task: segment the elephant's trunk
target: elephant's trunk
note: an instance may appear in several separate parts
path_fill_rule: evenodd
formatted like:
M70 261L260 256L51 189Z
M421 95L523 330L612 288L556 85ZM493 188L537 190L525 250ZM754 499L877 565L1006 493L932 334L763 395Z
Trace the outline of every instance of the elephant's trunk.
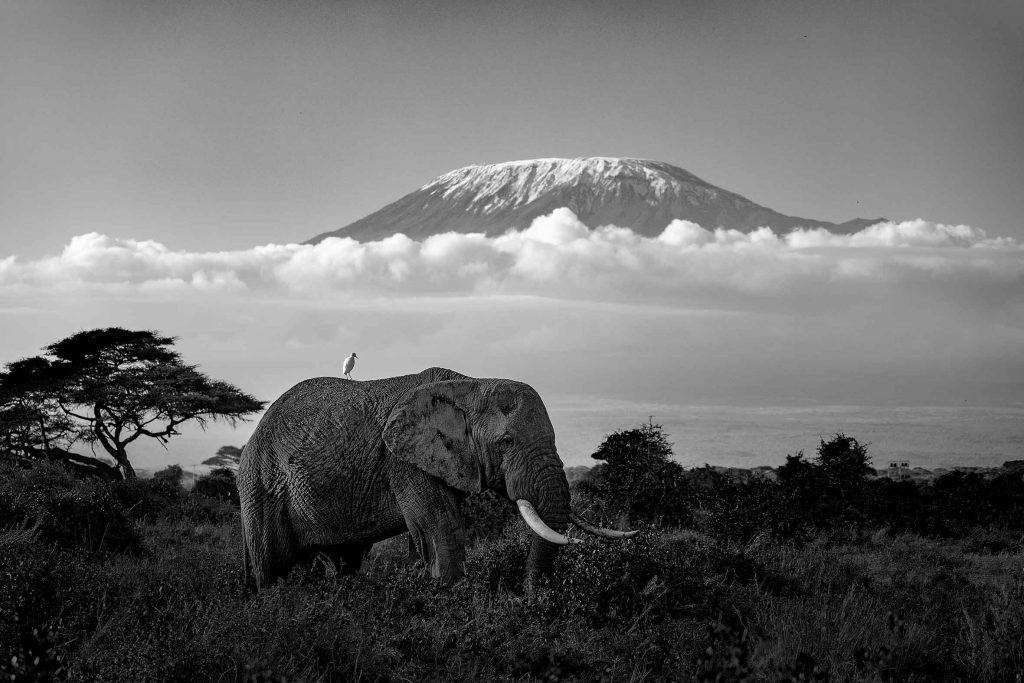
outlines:
M549 465L527 469L527 475L522 477L508 477L507 485L509 498L518 501L525 501L526 505L519 504L520 510L534 534L527 564L527 579L530 584L536 576L549 573L552 569L559 545L569 542L563 534L569 523L570 499L568 484L560 461L556 459Z

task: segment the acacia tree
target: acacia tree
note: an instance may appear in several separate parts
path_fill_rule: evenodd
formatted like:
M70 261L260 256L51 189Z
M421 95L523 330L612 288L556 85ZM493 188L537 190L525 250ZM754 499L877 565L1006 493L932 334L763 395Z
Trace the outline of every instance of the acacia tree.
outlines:
M95 455L97 446L114 460L121 476L128 478L136 476L128 456L128 446L142 437L153 438L165 444L185 421L194 421L204 427L209 420L225 419L233 424L266 405L227 382L211 379L184 361L171 348L176 339L150 331L134 331L116 327L79 332L46 347L44 355L8 364L0 375L0 431L8 440L9 450L27 457L44 455L51 458L62 450L75 458L101 462L98 458L71 454L65 450L76 442L88 443Z
M237 471L240 463L241 453L242 449L236 446L230 445L226 445L219 448L214 456L203 461L201 464L212 466L216 468L225 469L232 471Z
M46 359L36 357L9 363L0 375L0 441L8 452L20 455L37 451L47 451L68 445L68 437L73 430L70 422L61 412L54 396L52 366Z

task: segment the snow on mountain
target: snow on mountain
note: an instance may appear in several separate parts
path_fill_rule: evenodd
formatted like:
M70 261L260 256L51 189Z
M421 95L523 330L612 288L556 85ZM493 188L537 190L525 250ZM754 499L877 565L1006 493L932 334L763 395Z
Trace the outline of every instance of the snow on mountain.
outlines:
M657 236L673 219L686 219L709 229L723 227L749 232L763 225L783 234L797 227L824 228L836 233L851 233L884 219L856 219L839 224L784 215L709 183L680 168L663 162L626 158L593 157L569 159L540 159L468 166L444 174L393 203L345 227L316 236L308 242L314 244L330 236L351 237L362 242L379 240L399 232L418 240L444 232L482 232L492 237L513 229L526 229L535 218L567 206L591 229L604 225L628 227L645 236Z

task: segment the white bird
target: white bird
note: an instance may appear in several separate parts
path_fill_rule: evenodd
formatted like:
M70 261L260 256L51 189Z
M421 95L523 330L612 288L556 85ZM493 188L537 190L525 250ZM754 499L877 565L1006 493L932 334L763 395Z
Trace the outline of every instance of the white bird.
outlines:
M343 366L344 376L349 379L352 379L350 374L353 369L355 365L355 361L358 357L354 351L350 356L345 359Z

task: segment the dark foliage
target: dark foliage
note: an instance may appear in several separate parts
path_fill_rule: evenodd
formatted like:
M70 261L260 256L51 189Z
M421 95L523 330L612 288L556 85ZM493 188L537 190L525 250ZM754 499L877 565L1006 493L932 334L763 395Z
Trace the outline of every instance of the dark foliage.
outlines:
M691 509L687 501L689 492L683 468L671 459L672 446L663 433L661 425L649 423L634 429L617 431L608 436L591 457L604 462L595 469L589 481L584 481L576 486L583 493L594 497L602 503L603 510L595 510L607 518L625 515L632 524L639 522L685 525L691 521Z
M405 564L403 538L376 548L360 573L350 577L306 567L256 595L247 592L239 566L238 512L229 499L180 486L180 471L170 467L152 479L108 483L77 479L55 464L0 465L0 676L5 680L299 680L830 681L1015 681L1024 664L1024 585L1021 581L1023 473L949 474L928 484L868 478L855 463L867 457L859 442L836 436L838 459L796 457L784 475L739 477L706 467L683 472L686 502L698 531L651 527L625 543L592 539L562 549L553 574L524 592L524 569L531 538L511 504L492 494L466 498L462 511L474 542L467 553L467 580L443 587ZM124 518L144 552L101 542L80 523L83 518L103 523L112 514ZM839 503L815 503L811 492L833 486ZM214 471L208 478L222 485L230 475Z
M489 490L482 493L470 495L460 502L460 508L465 526L467 539L471 542L484 539L499 537L509 524L516 522L519 518L516 507L508 498L493 491Z
M193 493L229 503L235 506L239 506L239 499L234 470L224 467L219 467L214 469L208 474L198 478L193 489Z
M787 457L786 463L777 470L787 513L795 518L808 520L814 526L858 525L863 521L862 503L868 474L873 472L867 452L867 445L838 432L828 442L821 440L814 461L806 461L802 453Z
M184 491L179 482L175 480L152 478L154 479L129 479L113 482L110 488L130 517L135 520L153 523L161 519L178 504L184 495Z
M808 538L816 527L814 520L799 512L793 499L797 497L794 492L765 477L755 477L745 481L740 481L706 467L701 477L703 485L694 496L692 503L700 509L700 528L716 537L728 540L744 542L762 534L778 540L802 540Z
M821 440L815 458L808 460L801 452L791 456L774 474L753 472L742 478L708 467L685 471L670 460L671 448L657 424L611 435L597 452L607 461L575 487L575 506L597 517L612 518L626 513L634 521L676 526L693 526L719 538L744 542L761 535L777 540L804 542L822 530L879 528L947 538L969 538L990 552L1019 549L1024 541L1024 471L1005 470L989 473L952 471L926 483L872 476L868 445L842 433ZM989 536L978 536L983 528Z
M467 574L472 577L474 582L493 591L500 589L521 592L525 578L525 566L529 550L529 541L519 528L510 525L501 535L479 543L474 552L469 553L467 559Z
M135 552L140 548L140 540L136 530L112 488L103 482L92 480L80 481L71 476L59 465L41 463L30 469L0 463L0 528L9 528L20 524L31 525L41 539L52 542L62 548L94 551Z

